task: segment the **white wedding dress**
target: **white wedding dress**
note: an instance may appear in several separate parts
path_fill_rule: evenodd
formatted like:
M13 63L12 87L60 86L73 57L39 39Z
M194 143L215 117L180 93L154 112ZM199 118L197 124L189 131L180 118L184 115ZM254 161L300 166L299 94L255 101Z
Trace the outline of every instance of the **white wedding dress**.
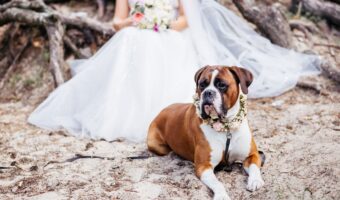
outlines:
M164 107L177 102L192 102L192 97L195 91L194 74L201 67L207 64L232 65L242 66L252 71L255 77L254 82L250 89L250 97L262 97L278 95L294 87L300 75L318 74L319 59L315 56L304 55L273 45L267 40L257 34L241 19L231 12L212 0L195 1L191 0L182 1L189 24L189 28L182 32L167 30L163 32L155 32L151 30L141 30L134 27L128 27L116 33L94 56L87 60L73 65L72 69L75 73L73 78L56 89L29 117L28 121L32 124L50 130L66 129L70 133L79 137L89 137L95 139L113 140L121 137L133 141L141 141L145 140L150 122ZM178 0L166 0L171 2L173 9L177 10L179 4ZM129 0L130 6L137 0Z

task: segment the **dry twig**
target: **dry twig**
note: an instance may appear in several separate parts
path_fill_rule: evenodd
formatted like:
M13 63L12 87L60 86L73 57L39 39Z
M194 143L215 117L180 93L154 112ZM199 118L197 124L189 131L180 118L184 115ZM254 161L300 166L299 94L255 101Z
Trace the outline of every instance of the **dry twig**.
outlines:
M44 168L49 165L52 164L56 163L60 163L73 162L79 159L95 159L110 160L114 160L114 158L110 157L95 156L91 156L79 154L75 154L75 156L71 158L67 159L64 161L50 161L46 163L43 167Z

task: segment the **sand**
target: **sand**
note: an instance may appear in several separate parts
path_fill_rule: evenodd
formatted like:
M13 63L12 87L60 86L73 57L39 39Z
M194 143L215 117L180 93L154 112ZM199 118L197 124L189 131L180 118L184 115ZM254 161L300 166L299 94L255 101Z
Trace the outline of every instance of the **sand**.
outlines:
M9 168L0 170L0 199L178 199L212 199L212 192L194 175L193 164L180 158L173 153L163 157L152 155L148 159L128 160L128 156L148 155L145 143L138 144L120 140L110 142L76 138L63 132L51 132L34 127L26 123L27 116L35 106L27 105L20 102L0 104L0 166ZM237 167L230 173L222 171L217 174L218 179L222 182L232 199L340 199L340 158L339 154L340 146L340 110L339 93L329 90L326 95L299 89L295 89L279 97L254 100L249 100L249 122L255 138L260 149L266 153L267 161L262 170L265 186L256 192L250 192L246 190L247 175ZM78 153L84 155L93 155L114 158L114 160L92 158L88 159L79 159L72 162L46 164L51 161L63 161L73 157Z

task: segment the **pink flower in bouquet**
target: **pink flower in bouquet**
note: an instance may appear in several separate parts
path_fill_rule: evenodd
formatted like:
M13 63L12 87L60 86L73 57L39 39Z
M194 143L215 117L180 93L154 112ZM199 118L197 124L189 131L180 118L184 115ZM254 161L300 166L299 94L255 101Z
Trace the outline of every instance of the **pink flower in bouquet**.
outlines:
M133 19L135 23L139 23L142 19L143 21L144 15L144 14L140 12L138 12L134 14Z
M223 124L220 122L217 122L213 123L213 129L218 132L221 132L223 129Z

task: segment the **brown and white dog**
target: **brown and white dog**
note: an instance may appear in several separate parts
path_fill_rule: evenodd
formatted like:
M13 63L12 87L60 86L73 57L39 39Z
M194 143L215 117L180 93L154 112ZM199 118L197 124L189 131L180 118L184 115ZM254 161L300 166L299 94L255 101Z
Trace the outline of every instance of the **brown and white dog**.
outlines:
M211 66L206 66L198 71L195 76L196 86L196 93L198 94L200 101L198 113L194 104L173 104L166 108L154 119L149 128L147 143L149 150L159 155L166 155L172 150L180 156L195 163L195 174L214 192L214 199L230 199L222 183L216 177L214 173L214 168L221 163L226 163L224 153L226 146L226 132L218 132L209 125L204 123L204 120L209 117L204 108L205 105L213 106L218 115L231 119L236 116L240 108L240 104L239 97L241 93L246 94L253 78L251 73L245 69L237 67ZM237 128L231 131L232 137L230 141L228 163L232 163L235 161L242 161L245 169L249 176L247 185L247 189L253 191L264 185L260 170L261 160L253 137L249 128L246 116Z

